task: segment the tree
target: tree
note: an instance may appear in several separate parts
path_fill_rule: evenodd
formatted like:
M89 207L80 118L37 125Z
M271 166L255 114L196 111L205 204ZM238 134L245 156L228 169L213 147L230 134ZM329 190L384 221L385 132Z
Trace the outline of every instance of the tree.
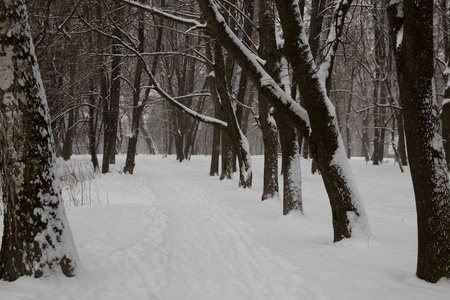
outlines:
M0 154L0 158L3 198L5 208L4 219L4 230L0 254L0 279L13 281L22 276L46 277L60 272L66 276L74 276L79 265L78 257L64 209L59 183L54 169L55 157L53 148L54 143L50 126L50 119L47 103L28 24L26 8L23 0L0 1L0 43L2 50L0 54Z
M401 94L408 155L416 202L418 229L418 246L417 277L430 282L436 282L443 277L450 278L450 191L442 139L439 133L440 128L436 97L436 89L434 77L433 24L433 0L420 0L416 1L387 1L391 37L394 37L393 44L402 51L395 51L400 94Z
M327 88L330 79L339 38L342 33L345 18L352 1L334 1L335 9L333 13L334 17L331 24L322 62L317 68L314 61L306 36L303 20L298 3L294 0L284 1L276 1L285 40L285 54L292 66L293 71L298 82L298 86L310 118L311 130L310 147L313 147L312 155L316 162L321 173L330 201L333 216L334 242L350 237L353 229L358 227L363 230L368 230L367 218L365 214L365 210L348 164L342 138L339 131L335 109L327 95Z
M254 56L238 39L229 27L220 13L214 0L197 0L199 6L206 21L207 28L226 49L231 57L236 60L254 83L258 90L266 95L268 101L285 116L299 129L309 131L309 121L314 124L313 135L316 156L323 178L331 204L333 215L334 241L338 241L352 236L352 230L359 229L367 232L368 228L366 214L347 161L342 139L338 130L334 109L327 96L325 88L325 82L328 77L320 76L324 81L319 81L318 73L310 52L300 11L297 1L278 1L277 5L285 40L286 55L293 67L294 72L299 76L299 86L304 87L301 91L302 97L309 100L305 102L308 109L308 113L285 92L280 88L276 82L261 66ZM334 24L339 24L332 29L334 38L325 52L329 54L326 58L325 69L321 69L319 74L323 74L329 71L332 64L332 57L337 46L337 38L342 28L345 15L340 9L336 9ZM341 8L338 2L335 8ZM349 4L341 6L347 9ZM308 120L308 114L313 117Z

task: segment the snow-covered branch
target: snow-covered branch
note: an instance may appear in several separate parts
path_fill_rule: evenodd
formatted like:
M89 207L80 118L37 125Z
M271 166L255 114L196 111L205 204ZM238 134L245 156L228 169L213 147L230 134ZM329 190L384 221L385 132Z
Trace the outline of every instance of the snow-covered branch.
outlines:
M121 39L113 35L109 35L110 38L114 39L120 43L127 49L133 53L141 62L143 64L145 73L146 73L153 85L152 84L153 89L161 95L165 99L171 103L171 104L180 109L192 117L202 122L216 126L227 127L227 123L212 117L205 116L193 110L177 101L177 100L168 94L165 90L160 87L155 78L147 62L139 51L132 47L126 43Z
M121 2L136 8L138 8L155 14L171 20L180 23L187 25L192 27L188 30L190 31L195 28L196 29L201 29L205 28L205 24L203 24L193 19L186 18L174 15L163 11L159 9L154 7L129 0L118 0Z
M331 24L328 35L325 47L323 51L323 60L319 68L319 78L322 85L326 87L331 74L334 62L336 51L338 47L340 38L342 34L343 30L345 17L350 7L353 0L339 0L335 2L334 18Z
M284 113L290 118L296 127L301 128L306 132L310 132L309 125L309 118L307 112L284 91L264 69L256 57L242 42L234 33L228 25L219 10L214 0L197 0L207 24L207 28L222 46L226 48L231 58L236 60L252 81L260 92L265 95L270 102L275 108Z

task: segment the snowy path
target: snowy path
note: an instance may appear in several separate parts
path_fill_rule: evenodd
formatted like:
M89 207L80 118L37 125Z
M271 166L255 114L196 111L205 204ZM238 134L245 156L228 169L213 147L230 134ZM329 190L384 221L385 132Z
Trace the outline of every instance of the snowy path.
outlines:
M320 177L309 173L310 161L302 161L302 176L305 214L282 215L282 204L279 198L261 201L263 157L253 157L254 182L252 190L238 189L236 180L219 181L217 177L208 177L209 158L199 156L188 162L179 163L172 158L139 155L135 175L126 175L115 172L102 176L86 186L94 200L103 205L75 207L68 210L69 219L84 271L74 278L57 278L41 279L23 278L13 283L0 282L0 299L13 300L213 300L288 300L292 299L339 300L343 299L388 300L436 300L447 299L450 292L450 281L428 284L415 277L416 250L416 220L410 175L398 172L397 167L388 163L378 167L370 166L359 160L351 160L352 166L366 206L373 235L369 237L332 243L331 215L328 200ZM122 169L124 157L119 155L117 169ZM79 157L80 161L90 167L89 158Z
M254 243L251 237L251 230L238 217L227 214L214 197L195 181L171 173L170 169L157 168L157 176L148 176L154 179L149 182L149 188L154 194L159 203L157 207L164 215L168 216L164 236L165 242L157 252L162 263L163 272L158 279L158 292L162 299L294 299L293 295L286 293L284 285L289 279L282 276L283 272L274 261L274 256L266 250L262 250L260 245Z

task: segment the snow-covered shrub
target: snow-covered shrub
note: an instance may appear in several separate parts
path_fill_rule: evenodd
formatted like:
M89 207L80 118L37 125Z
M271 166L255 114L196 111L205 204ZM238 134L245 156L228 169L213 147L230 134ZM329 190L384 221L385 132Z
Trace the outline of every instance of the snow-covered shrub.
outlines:
M99 195L99 191L96 179L99 174L94 172L90 161L86 158L82 157L73 156L70 160L66 161L60 158L57 161L58 174L60 179L63 197L66 207L74 207L84 205L99 205L104 204Z

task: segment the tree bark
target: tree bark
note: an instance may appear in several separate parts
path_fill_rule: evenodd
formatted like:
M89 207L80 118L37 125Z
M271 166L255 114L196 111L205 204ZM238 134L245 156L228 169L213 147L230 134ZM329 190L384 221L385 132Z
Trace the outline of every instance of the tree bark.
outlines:
M403 29L403 39L392 44L402 49L400 53L395 49L400 92L401 94L408 154L416 202L418 229L418 247L417 276L429 282L436 282L442 277L450 278L450 192L442 139L439 133L440 126L437 111L436 95L434 75L433 30L433 0L420 0L416 1L399 1L388 6L391 35Z
M226 75L224 71L225 67L223 58L222 47L220 44L216 44L214 51L214 56L215 60L214 71L216 75L216 85L219 96L221 100L224 111L227 117L227 121L228 127L227 127L230 140L229 141L232 146L228 151L235 150L238 158L240 176L239 181L239 186L243 188L251 188L252 184L252 175L251 160L248 141L242 132L236 117L236 114L229 95L229 91L226 84ZM233 161L235 161L233 152Z
M259 121L263 137L264 149L264 175L262 200L272 198L277 195L279 191L278 182L278 131L273 114L270 110L271 107L268 102L263 93L259 93ZM260 28L259 26L260 42L259 55L266 60L266 69L273 77L275 72L279 79L279 54L277 50L275 31L275 6L273 1L259 0L259 14Z
M318 71L312 58L312 54L308 45L298 4L295 0L282 1L278 0L277 5L285 41L285 53L292 66L293 71L296 75L300 91L310 118L312 133L310 141L313 149L312 153L320 171L328 194L331 206L333 219L334 237L335 242L352 236L352 230L358 229L368 234L368 224L365 210L348 163L342 139L339 130L334 107L327 95L326 87L329 80L334 58L333 54L337 48L337 44L331 44L324 60L327 65L321 65ZM352 1L348 1L345 5L341 2L339 6L336 2L336 27L330 29L335 30L334 34L337 39L342 31L343 19Z
M20 0L0 1L0 44L2 48L0 52L0 112L0 158L4 211L4 229L0 254L0 280L13 281L22 276L47 277L53 274L62 274L70 277L76 274L79 259L65 213L59 183L54 167L55 161L53 136L51 131L49 111L32 41L24 1Z
M104 106L104 143L103 150L102 173L109 173L109 164L115 164L116 139L117 135L118 121L119 113L120 91L121 60L120 54L121 52L121 47L117 41L113 41L112 48L113 59L112 57L111 73L110 96L103 99L104 103L103 108ZM113 35L120 38L121 32L117 27L113 31Z
M75 137L77 116L78 114L78 107L74 107L78 105L75 99L75 93L77 62L76 58L77 56L77 51L75 46L72 46L71 50L69 50L70 59L69 74L70 79L69 98L70 96L69 103L72 105L69 105L69 113L68 122L65 129L65 133L61 155L65 161L69 160L72 154L73 142L74 137Z

